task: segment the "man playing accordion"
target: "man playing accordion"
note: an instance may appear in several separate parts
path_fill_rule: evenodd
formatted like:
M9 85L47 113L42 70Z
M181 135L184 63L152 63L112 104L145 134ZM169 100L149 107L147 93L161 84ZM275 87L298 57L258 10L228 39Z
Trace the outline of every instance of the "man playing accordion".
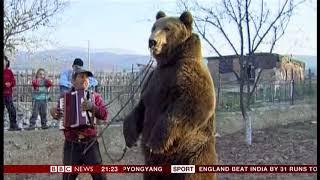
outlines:
M85 97L80 101L78 101L81 112L93 117L86 117L90 119L90 124L87 124L75 127L66 126L63 128L65 139L64 145L63 160L63 165L98 165L102 163L102 160L98 142L96 139L97 133L96 127L93 118L96 118L100 120L106 121L108 112L107 111L105 104L101 95L96 92L91 92L89 100ZM94 76L91 72L83 69L79 69L72 75L72 84L73 86L70 92L66 92L65 94L61 95L61 98L66 97L66 94L70 93L88 91L89 83L89 77ZM61 108L59 99L56 107L51 109L50 113L54 119L59 120L64 116L64 121L66 121L66 116L69 116L69 119L77 117L70 117L70 114L78 114L73 112L65 111ZM78 174L72 174L64 173L62 179L75 180ZM90 174L94 180L102 179L106 179L105 175L101 174ZM84 155L83 153L86 148L93 140L95 143ZM77 103L68 103L67 105L77 106ZM74 111L75 107L63 107L65 108L72 109L71 111Z

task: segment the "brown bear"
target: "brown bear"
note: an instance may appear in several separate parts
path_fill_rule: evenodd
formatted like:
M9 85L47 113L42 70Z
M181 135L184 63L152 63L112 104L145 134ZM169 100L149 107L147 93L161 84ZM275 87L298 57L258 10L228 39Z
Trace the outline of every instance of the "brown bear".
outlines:
M124 120L123 131L126 143L128 147L134 146L141 133L142 135L141 143L144 153L145 161L147 165L214 165L216 161L215 139L214 135L215 127L215 94L213 82L207 67L203 62L201 51L201 46L199 36L192 32L192 28L193 18L190 12L183 12L180 17L168 17L160 10L156 16L156 21L153 26L149 41L149 47L152 54L156 60L157 64L144 88L138 104ZM168 179L199 180L216 179L215 174L207 174L198 173L194 174L144 174L144 179Z

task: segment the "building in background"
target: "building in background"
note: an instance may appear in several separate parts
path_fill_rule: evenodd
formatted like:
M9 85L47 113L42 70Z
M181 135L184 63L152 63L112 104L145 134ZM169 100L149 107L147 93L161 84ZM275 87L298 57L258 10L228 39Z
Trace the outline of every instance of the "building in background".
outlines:
M273 82L278 81L285 81L293 79L296 80L304 80L305 68L305 63L296 59L294 59L290 56L285 55L281 55L273 53L255 53L252 57L250 61L246 71L249 79L253 82L257 76L258 72L263 69L262 73L260 77L261 81L269 81ZM216 57L206 57L211 74L215 82L217 82L220 80L221 83L235 82L237 79L235 73L239 74L240 71L239 56L235 55L228 55L230 56Z

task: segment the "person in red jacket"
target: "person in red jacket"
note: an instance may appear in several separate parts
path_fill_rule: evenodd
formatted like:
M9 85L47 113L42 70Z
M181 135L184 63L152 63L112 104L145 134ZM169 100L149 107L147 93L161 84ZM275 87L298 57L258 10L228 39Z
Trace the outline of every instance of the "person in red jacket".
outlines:
M17 130L21 130L18 125L16 119L16 111L15 107L13 103L13 98L12 96L13 92L13 88L16 84L16 83L12 70L8 67L10 67L10 62L6 56L4 56L4 62L3 81L3 92L4 104L8 111L9 116L10 124L9 130L12 131Z
M36 78L32 80L33 92L32 98L33 100L33 104L32 115L30 119L30 125L28 129L27 127L27 130L31 130L35 129L36 121L38 117L38 114L40 114L41 122L41 128L43 129L47 129L49 128L47 124L47 102L49 98L49 91L52 84L51 80L47 79L45 74L46 74L45 70L43 68L39 68L36 74Z
M97 134L97 130L94 123L90 125L85 125L81 127L73 127L75 128L66 127L63 129L65 138L63 157L63 165L97 165L102 164L102 160L101 156L98 142L96 138ZM91 112L97 119L105 121L107 120L107 110L103 99L99 93L92 91L90 97L91 100L86 99L85 98L81 104L81 110ZM78 69L72 76L72 87L71 91L84 90L88 91L89 85L89 77L93 76L92 72L82 69ZM50 113L54 119L59 120L63 115L62 111L60 108L60 102L59 100L55 108L50 109ZM63 180L75 180L78 174L63 173ZM94 180L102 180L106 179L105 174L90 174ZM84 155L83 152L92 141L94 144ZM63 97L63 95L60 96Z

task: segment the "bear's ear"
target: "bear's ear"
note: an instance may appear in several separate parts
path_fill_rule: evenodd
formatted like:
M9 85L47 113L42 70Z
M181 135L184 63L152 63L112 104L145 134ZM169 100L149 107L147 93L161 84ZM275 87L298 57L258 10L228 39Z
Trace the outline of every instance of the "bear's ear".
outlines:
M179 19L184 23L187 28L192 29L193 18L190 12L188 11L186 11L182 13Z
M158 20L158 19L166 16L166 15L163 11L159 11L156 16L156 20Z

